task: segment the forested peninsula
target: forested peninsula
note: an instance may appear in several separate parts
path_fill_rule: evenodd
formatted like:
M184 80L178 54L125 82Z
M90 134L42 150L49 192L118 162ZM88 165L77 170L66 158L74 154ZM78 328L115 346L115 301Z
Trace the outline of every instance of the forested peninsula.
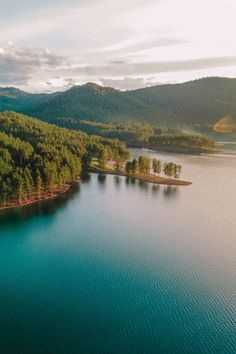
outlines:
M12 112L0 113L0 208L29 204L44 199L51 198L67 190L72 183L77 181L83 170L87 169L92 159L100 155L105 151L109 156L115 160L125 161L129 157L129 153L125 145L118 140L106 139L95 136L88 136L86 133L60 128L50 124Z
M130 154L124 143L117 139L105 138L79 131L75 131L60 127L17 113L8 111L0 114L0 209L30 204L38 201L55 197L69 189L71 185L79 179L82 172L95 171L94 160L98 162L98 172L131 176L153 183L185 185L190 183L179 180L178 166L172 163L163 166L165 175L174 179L167 179L154 174L150 174L150 161L141 156L136 169L136 162L129 162ZM108 162L113 163L113 169L106 168Z
M193 129L188 129L188 130L172 128L165 126L158 126L144 122L135 122L105 123L93 121L81 120L76 125L77 129L81 130L90 134L94 134L108 138L116 138L125 142L128 147L146 148L163 151L190 153L214 153L219 151L219 148L215 141ZM73 120L70 126L71 128L75 127Z

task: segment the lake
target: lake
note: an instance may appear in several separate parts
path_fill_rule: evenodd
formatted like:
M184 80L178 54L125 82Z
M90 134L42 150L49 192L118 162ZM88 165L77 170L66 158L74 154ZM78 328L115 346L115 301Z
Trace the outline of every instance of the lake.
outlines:
M183 164L183 178L193 181L193 185L186 187L170 187L148 184L121 177L92 175L85 178L67 194L57 199L18 209L0 212L0 346L2 354L31 354L130 353L147 353L236 354L236 157L230 145L231 154L207 155L185 155L133 150L133 155L144 154L164 160Z

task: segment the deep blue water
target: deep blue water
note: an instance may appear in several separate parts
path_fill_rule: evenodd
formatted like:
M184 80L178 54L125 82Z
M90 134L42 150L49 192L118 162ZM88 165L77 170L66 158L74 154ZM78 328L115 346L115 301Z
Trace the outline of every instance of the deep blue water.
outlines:
M149 151L143 151L149 155L182 163L184 170L183 177L194 182L190 187L169 187L152 185L117 177L92 175L83 181L66 195L57 199L21 209L10 210L0 214L0 354L18 354L143 353L236 354L236 156L221 155L217 156L160 155Z

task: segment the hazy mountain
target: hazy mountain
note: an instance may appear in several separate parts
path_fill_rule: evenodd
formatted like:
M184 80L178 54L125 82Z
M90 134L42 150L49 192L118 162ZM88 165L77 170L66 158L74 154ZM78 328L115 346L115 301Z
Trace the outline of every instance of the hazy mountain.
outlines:
M8 87L2 88L0 86L0 95L1 99L3 97L11 99L15 99L23 97L29 95L29 94L16 88L12 87Z
M220 78L207 78L179 84L174 84L162 85L131 91L124 92L90 83L80 86L76 86L64 92L59 92L52 94L29 94L13 88L0 89L0 111L9 109L28 114L50 122L56 122L61 125L66 126L71 126L72 120L76 128L76 122L82 119L100 121L110 121L135 120L153 122L162 124L213 125L220 119L227 116L234 120L236 116L236 79Z
M49 99L50 101L52 98L58 94L59 93L47 94L34 94L28 93L18 89L11 87L1 88L0 86L0 111L10 110L11 111L15 111L21 113L23 113L34 110L37 111L36 107L40 107L38 106L42 103L46 103Z

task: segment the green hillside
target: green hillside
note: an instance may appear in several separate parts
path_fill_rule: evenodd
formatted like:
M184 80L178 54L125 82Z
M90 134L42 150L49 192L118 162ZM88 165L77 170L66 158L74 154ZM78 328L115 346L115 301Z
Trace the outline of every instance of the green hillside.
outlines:
M122 92L111 88L106 88L93 84L89 83L85 85L74 87L64 92L59 92L52 94L30 94L15 92L5 93L0 88L0 110L3 111L9 109L31 115L46 121L56 123L62 126L78 129L77 125L80 120L90 120L102 122L116 122L132 120L153 123L159 125L163 125L174 126L178 125L213 126L217 121L223 117L228 116L235 120L236 114L236 79L220 78L206 78L181 84L166 85L162 85L131 91Z
M33 198L39 199L46 193L51 193L53 190L63 188L66 184L70 184L78 178L83 169L86 169L93 157L97 157L105 153L113 158L126 159L128 155L128 151L122 143L117 140L105 139L94 136L89 136L85 133L78 131L71 131L67 129L57 127L47 123L12 112L0 113L0 206L8 205L12 203L24 203Z
M158 150L162 150L187 152L216 152L219 148L215 142L210 137L192 130L193 131L187 130L189 131L168 128L166 127L156 127L152 124L140 122L116 123L104 123L92 121L81 120L78 125L79 129L88 133L98 135L107 138L117 138L125 142L128 147L144 147Z

